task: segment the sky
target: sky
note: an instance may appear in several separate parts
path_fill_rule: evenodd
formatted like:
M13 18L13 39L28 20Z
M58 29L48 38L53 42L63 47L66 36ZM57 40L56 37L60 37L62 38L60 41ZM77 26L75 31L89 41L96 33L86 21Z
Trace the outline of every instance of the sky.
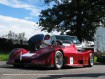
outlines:
M40 29L40 28L37 23L39 19L39 15L42 9L43 10L49 8L47 7L52 7L52 5L50 6L45 5L44 1L43 3L44 0L0 0L0 36L2 36L8 34L9 30L10 31L17 33L21 33L25 32L25 37L28 38L29 38L34 35L39 33L43 33L45 34L48 32L42 31ZM55 33L57 33L56 31Z

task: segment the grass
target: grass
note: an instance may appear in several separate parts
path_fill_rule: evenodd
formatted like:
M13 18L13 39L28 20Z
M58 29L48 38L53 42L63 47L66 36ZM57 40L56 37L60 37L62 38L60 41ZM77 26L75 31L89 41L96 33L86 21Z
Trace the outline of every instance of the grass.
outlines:
M98 62L97 61L97 57L95 55L94 57L94 63Z
M0 61L6 61L8 59L9 53L1 51L0 52Z

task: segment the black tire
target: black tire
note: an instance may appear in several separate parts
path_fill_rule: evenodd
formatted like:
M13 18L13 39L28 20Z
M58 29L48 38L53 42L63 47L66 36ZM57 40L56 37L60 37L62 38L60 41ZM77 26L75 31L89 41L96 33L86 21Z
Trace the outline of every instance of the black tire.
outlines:
M89 67L92 67L94 64L94 58L93 53L90 53L89 65Z
M23 68L25 66L21 64L21 65L14 64L13 66L16 68Z
M61 51L56 51L55 55L54 56L54 68L57 69L61 69L63 66L64 62L62 61L64 61L64 57Z

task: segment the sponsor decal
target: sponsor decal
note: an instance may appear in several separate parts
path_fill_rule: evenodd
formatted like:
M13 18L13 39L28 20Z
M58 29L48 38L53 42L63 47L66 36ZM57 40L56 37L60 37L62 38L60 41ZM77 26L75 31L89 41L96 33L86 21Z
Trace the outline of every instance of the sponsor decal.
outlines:
M35 55L35 53L31 53L29 52L27 53L22 55L22 57L26 56L24 57L30 57L34 55Z
M70 65L73 65L74 59L73 61L73 57L70 57Z

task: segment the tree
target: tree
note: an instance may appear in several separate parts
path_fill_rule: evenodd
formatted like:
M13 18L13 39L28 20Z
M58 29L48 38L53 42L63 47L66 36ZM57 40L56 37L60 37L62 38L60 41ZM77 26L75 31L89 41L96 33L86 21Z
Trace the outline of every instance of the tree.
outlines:
M27 37L26 39L24 31L23 33L19 33L17 34L11 31L8 31L10 32L6 35L1 37L6 38L9 40L11 40L15 45L15 43L19 44L23 44L23 42L27 41Z
M92 23L98 20L103 17L105 17L105 5L104 7L105 1L103 0L45 0L45 3L48 4L52 1L56 2L54 6L51 8L45 9L47 10L42 10L40 16L39 25L42 26L42 30L48 30L46 31L50 32L54 30L61 31L63 33L65 32L63 31L70 30L67 34L72 35L76 35L80 40L81 42L82 40L83 39L92 40L92 35L93 37L94 33L96 26L95 27Z

